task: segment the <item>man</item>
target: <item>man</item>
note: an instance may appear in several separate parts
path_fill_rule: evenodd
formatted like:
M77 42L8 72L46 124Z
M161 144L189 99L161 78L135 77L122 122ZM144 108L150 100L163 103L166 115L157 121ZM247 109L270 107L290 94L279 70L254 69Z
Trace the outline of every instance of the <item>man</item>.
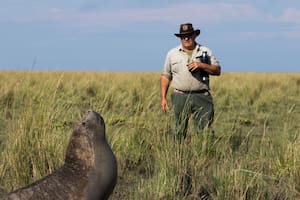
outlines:
M219 62L218 62L210 49L197 43L195 38L201 34L199 29L194 30L193 25L190 23L180 24L180 32L174 35L181 39L181 45L178 46L170 50L167 55L160 82L161 98L161 108L164 112L168 107L167 94L169 86L172 80L172 87L174 90L171 96L175 117L175 134L180 138L185 138L187 130L189 117L192 113L195 128L197 132L203 130L206 126L210 126L213 120L214 114L213 100L209 91L209 75L221 75L221 68Z

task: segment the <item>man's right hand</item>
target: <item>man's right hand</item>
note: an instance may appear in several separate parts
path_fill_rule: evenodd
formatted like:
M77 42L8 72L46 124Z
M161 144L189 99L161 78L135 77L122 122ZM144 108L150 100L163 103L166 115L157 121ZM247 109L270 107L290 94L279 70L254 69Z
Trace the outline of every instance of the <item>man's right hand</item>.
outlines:
M167 99L163 98L161 101L161 108L163 112L166 112L168 109L168 104Z

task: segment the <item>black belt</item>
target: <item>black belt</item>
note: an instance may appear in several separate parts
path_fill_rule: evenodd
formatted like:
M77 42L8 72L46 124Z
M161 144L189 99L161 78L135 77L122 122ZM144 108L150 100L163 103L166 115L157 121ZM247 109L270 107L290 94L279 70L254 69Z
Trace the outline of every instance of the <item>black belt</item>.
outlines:
M210 92L206 89L200 90L187 91L184 91L176 89L174 89L174 93L183 94L188 94L201 93Z

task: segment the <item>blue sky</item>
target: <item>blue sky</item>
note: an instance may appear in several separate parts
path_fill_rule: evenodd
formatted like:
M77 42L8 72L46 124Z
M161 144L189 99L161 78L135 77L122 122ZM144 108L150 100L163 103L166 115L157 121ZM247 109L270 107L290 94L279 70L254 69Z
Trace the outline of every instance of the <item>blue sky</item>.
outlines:
M229 0L225 1L191 0L154 0L150 1L132 0L74 0L70 1L62 0L2 0L0 5L0 70L83 70L116 71L161 71L163 66L166 54L169 49L178 45L180 41L173 35L179 31L179 24L187 22L193 23L194 27L201 29L201 34L196 40L201 44L211 48L225 72L300 72L300 19L300 0Z

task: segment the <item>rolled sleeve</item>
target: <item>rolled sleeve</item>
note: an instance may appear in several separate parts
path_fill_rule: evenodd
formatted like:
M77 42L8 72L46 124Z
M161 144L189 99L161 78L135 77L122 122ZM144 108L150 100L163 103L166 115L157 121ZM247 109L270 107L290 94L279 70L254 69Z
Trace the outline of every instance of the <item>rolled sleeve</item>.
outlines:
M210 61L212 65L215 65L220 67L220 63L219 62L212 53L210 56Z
M215 65L220 67L220 63L219 62L214 55L211 49L210 49L206 47L204 47L207 52L208 52L208 56L210 57L210 64Z
M170 54L168 53L166 57L166 58L163 70L161 74L165 76L170 80L172 80L171 64L170 61Z

